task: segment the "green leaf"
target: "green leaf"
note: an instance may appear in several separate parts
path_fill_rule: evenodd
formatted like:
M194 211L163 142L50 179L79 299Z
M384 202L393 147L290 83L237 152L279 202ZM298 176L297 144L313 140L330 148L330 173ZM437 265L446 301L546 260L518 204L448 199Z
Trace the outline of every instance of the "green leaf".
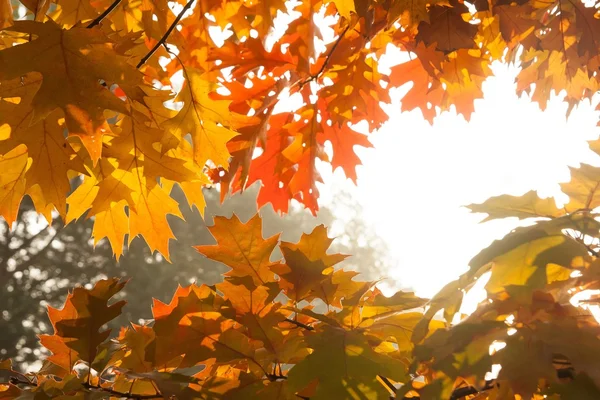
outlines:
M314 394L310 396L311 400L328 399L347 399L386 398L390 396L390 392L378 380L378 374L390 379L399 380L405 379L405 373L406 369L403 363L391 357L376 352L369 343L368 337L358 331L350 331L324 326L323 330L307 337L310 346L314 351L291 369L288 375L288 383L292 391L299 392L317 380L317 386Z

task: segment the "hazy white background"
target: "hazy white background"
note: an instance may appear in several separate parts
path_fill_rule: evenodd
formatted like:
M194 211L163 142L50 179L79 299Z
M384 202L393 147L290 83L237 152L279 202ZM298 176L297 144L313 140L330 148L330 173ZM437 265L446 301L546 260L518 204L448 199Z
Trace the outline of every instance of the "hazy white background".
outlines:
M390 288L411 287L420 295L431 296L445 284L467 269L469 260L480 250L515 227L517 222L516 218L479 224L484 214L471 214L463 205L482 201L491 196L505 194L520 195L532 189L538 190L541 196L558 195L559 204L569 199L560 192L558 183L568 181L570 176L568 166L578 166L581 161L600 166L600 158L589 150L587 141L598 138L598 114L589 102L582 103L566 118L566 105L559 96L553 99L544 113L527 96L517 99L513 77L517 69L498 64L494 70L497 75L484 83L485 100L476 101L476 111L469 123L454 113L444 113L437 118L433 126L424 121L420 112L400 113L398 102L403 90L395 91L395 102L389 106L390 121L370 136L374 149L358 149L364 165L358 168L358 187L346 180L341 170L332 174L330 167L320 164L325 183L318 188L322 194L322 204L327 204L331 195L342 188L351 191L366 220L374 225L378 234L389 244L394 261L387 282ZM338 216L343 224L344 215L342 211Z

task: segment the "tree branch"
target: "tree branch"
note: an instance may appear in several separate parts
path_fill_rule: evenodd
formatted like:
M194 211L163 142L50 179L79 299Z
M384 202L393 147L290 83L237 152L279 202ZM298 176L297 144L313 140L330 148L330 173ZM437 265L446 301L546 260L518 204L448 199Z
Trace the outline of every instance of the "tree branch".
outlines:
M395 393L397 389L391 381L387 378L381 375L378 375L378 376L387 388L393 393Z
M453 391L451 396L449 400L458 400L464 397L471 395L475 395L485 391L491 390L498 385L495 380L488 380L482 389L478 389L472 386L458 388ZM574 368L562 368L556 370L557 374L557 377L561 379L574 378ZM407 397L405 395L401 400L421 400L420 396Z
M145 64L148 60L158 49L160 47L165 44L166 40L175 28L184 15L190 8L195 0L189 0L161 38L155 45L140 61L135 68L139 68Z
M99 386L95 386L88 383L84 383L82 384L86 389L104 392L122 398L133 399L137 400L148 399L161 399L165 397L162 394L158 393L151 395L138 395L122 392L116 391L112 389Z
M280 374L266 374L266 376L269 380L270 381L275 381L279 379L286 380L288 379L288 377Z
M308 78L303 81L299 83L300 89L306 84L310 82L319 78L322 74L327 66L330 59L333 54L349 29L351 25L348 25L340 34L334 43L330 50L326 56L325 60L321 66L318 72L312 75Z
M291 323L297 326L310 331L314 331L314 327L304 324L298 321L287 318L283 321Z
M114 10L119 4L122 0L115 0L107 9L94 20L87 26L88 29L92 28L100 24L100 22Z

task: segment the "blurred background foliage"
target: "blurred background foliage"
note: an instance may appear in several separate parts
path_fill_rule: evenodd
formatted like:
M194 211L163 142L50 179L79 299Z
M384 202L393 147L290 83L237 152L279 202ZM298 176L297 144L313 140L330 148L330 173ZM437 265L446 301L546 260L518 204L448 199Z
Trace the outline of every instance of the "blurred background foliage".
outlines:
M221 274L228 269L221 264L203 257L191 246L216 243L206 227L212 225L214 216L230 216L235 212L244 223L255 214L258 186L253 186L242 194L235 195L220 204L218 192L212 188L205 191L207 203L204 220L196 210L183 209L185 221L173 217L170 221L177 240L170 243L171 264L158 254L151 254L144 242L137 237L122 257L116 261L107 242L103 240L94 248L91 238L92 221L83 219L64 227L59 216L49 224L36 213L31 202L25 199L21 205L20 216L11 231L3 220L0 226L0 359L11 358L23 369L34 369L38 364L32 364L41 354L36 335L53 331L46 314L46 306L62 307L66 295L72 287L83 284L91 287L95 281L108 277L131 278L122 295L128 300L123 314L112 323L113 335L118 333L118 327L127 325L130 321L138 323L151 318L152 297L168 303L178 284L184 286L193 282L213 284L221 280ZM321 223L330 228L328 236L336 236L331 251L353 255L338 266L358 270L365 278L378 279L389 269L389 253L384 242L361 217L349 192L340 191L315 217L304 209L296 208L287 215L281 217L268 206L259 210L263 220L263 236L268 237L281 231L281 240L297 242L303 232L308 232ZM185 202L182 192L176 194L179 203ZM277 249L272 258L279 258Z

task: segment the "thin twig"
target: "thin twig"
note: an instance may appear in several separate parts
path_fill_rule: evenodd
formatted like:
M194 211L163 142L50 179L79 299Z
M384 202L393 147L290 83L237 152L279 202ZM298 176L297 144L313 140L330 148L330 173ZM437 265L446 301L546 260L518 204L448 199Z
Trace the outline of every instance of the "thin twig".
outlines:
M379 375L379 377L386 387L394 393L395 393L397 389L391 381L387 378L381 375Z
M9 383L10 383L16 386L18 385L35 386L38 384L30 380L26 377L24 377L25 381L24 379L18 376L11 376L9 379Z
M321 76L328 64L331 57L349 29L351 25L348 25L340 34L331 48L325 59L318 72L312 75L303 81L299 83L300 89L306 84L312 81L317 79Z
M292 319L287 318L283 321L291 323L297 326L310 331L314 331L314 327L304 324L296 320L292 320Z
M189 9L193 5L194 0L189 0L178 15L170 26L165 33L152 49L143 57L137 65L136 68L139 68L145 64L148 60L158 49L160 47L164 44L169 36L183 17L183 16Z
M286 380L288 379L288 377L280 374L266 374L266 376L269 380L270 381L275 381L279 379Z
M107 9L94 20L87 26L88 29L92 28L100 24L100 22L114 10L119 4L122 0L115 0Z
M104 392L110 394L123 398L139 400L148 399L160 399L165 397L162 394L158 393L151 395L139 395L116 391L112 389L99 386L92 385L87 383L83 383L83 385L86 389Z

